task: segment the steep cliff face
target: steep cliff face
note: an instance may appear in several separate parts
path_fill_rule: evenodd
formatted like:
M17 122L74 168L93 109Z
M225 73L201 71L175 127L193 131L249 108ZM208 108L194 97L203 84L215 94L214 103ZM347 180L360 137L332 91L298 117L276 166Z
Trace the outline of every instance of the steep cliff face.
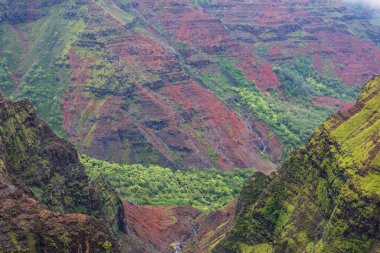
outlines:
M57 252L72 251L86 252L90 251L99 252L108 246L117 251L117 244L114 236L126 232L123 206L117 194L100 179L90 183L88 178L73 146L55 135L46 124L37 118L35 110L29 101L12 102L0 96L0 160L1 198L0 221L3 225L0 234L0 250L5 252L27 250Z
M380 222L379 218L380 188L380 130L380 78L376 77L365 86L356 105L347 112L334 115L315 131L307 144L299 150L291 154L286 160L277 175L262 192L253 189L254 185L248 186L247 191L243 191L240 203L237 213L236 224L227 239L218 245L214 252L376 252L379 248ZM252 197L251 202L246 200Z
M67 214L63 215L52 212L35 200L27 195L16 187L0 177L0 200L1 204L0 209L0 250L3 252L78 252L82 253L89 252L119 252L118 245L108 227L107 224L96 218L82 214Z
M268 173L285 153L304 143L312 130L327 116L336 110L342 110L350 107L357 90L350 85L361 84L379 71L380 51L376 46L380 29L365 18L351 12L335 1L258 1L260 2L227 0L213 1L176 1L72 0L68 1L38 0L18 3L2 0L0 6L0 36L0 89L6 94L30 99L37 108L39 113L57 133L68 138L80 151L95 157L119 162L153 164L181 168L190 166L203 167L218 167L224 170L253 167Z

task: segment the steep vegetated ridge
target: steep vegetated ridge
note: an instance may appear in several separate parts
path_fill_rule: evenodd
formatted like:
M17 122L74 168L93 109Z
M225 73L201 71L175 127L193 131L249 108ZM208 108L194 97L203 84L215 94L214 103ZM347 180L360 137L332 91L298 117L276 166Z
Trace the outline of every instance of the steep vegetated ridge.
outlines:
M331 117L314 132L309 141L305 146L291 154L285 161L277 176L272 180L263 178L262 185L267 184L266 188L248 182L243 191L236 212L237 216L235 225L229 236L218 245L214 252L377 252L380 248L380 209L380 102L380 76L366 84L358 100L357 104L347 112L341 112Z
M268 173L282 156L305 141L314 128L335 110L349 108L355 97L356 85L360 85L379 71L380 51L377 47L379 27L372 24L364 17L349 11L340 3L333 1L256 1L181 1L71 0L67 1L37 0L19 3L9 0L0 0L0 68L1 90L8 95L30 98L42 116L59 135L65 136L83 152L95 157L119 162L151 164L181 168L189 166L203 167L217 167L223 170L254 167Z
M11 102L0 96L0 244L0 252L102 252L119 252L118 240L126 231L123 205L117 194L100 178L91 182L86 175L83 165L79 161L77 153L73 146L55 135L46 124L36 117L36 111L29 101Z

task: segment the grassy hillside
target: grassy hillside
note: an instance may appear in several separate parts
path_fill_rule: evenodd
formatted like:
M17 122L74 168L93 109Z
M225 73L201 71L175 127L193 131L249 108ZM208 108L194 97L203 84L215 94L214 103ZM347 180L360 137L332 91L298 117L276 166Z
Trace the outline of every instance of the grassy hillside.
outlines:
M71 45L78 34L83 29L84 25L82 20L64 18L71 8L77 8L69 1L56 8L52 7L46 7L40 10L44 15L30 23L24 23L23 20L14 20L12 24L1 22L0 27L1 34L0 45L1 51L0 55L2 70L0 67L0 72L2 87L2 91L5 95L12 96L16 98L24 97L30 100L38 109L39 115L48 122L55 132L61 136L65 135L62 123L62 117L61 104L65 93L71 81L70 74L70 69L65 66L65 58ZM51 5L48 0L40 4ZM19 17L24 15L15 13L14 16ZM25 11L25 7L20 6L21 10Z
M339 113L331 117L313 133L311 138L305 146L291 154L285 161L276 178L269 182L266 188L258 188L253 185L247 184L242 194L237 212L236 224L230 235L219 244L215 252L365 252L376 249L379 232L380 174L380 154L379 150L380 132L380 78L378 77L367 84L364 88L356 105L346 113Z

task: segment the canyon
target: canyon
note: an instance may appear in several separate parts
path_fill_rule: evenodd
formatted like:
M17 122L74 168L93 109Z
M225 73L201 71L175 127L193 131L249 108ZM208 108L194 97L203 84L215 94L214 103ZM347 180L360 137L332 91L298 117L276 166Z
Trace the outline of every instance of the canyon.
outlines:
M201 169L215 167L225 171L235 168L253 168L266 173L272 172L279 161L307 139L311 132L327 116L337 110L348 109L352 104L359 87L379 71L378 27L364 17L352 12L338 1L262 1L255 3L251 1L168 1L78 0L64 1L34 0L26 4L3 0L0 3L1 65L2 91L8 96L29 98L36 107L39 113L58 134L68 139L82 152L99 159L127 163L157 164L178 169L194 166ZM258 101L264 105L257 107L251 105ZM301 71L297 72L290 68L297 65Z
M36 0L24 1L0 0L0 94L0 159L0 252L179 252L376 252L380 251L379 191L379 139L380 43L379 12L337 0L138 0ZM215 187L218 204L214 211L204 203L216 200L205 194L199 194L178 206L163 198L155 206L149 205L149 196L138 196L138 187L152 187L152 191L168 192L164 187L139 177L134 181L127 177L121 179L122 169L145 168L144 173L155 167L175 173L190 171L202 173L215 169L224 173L246 169L254 171L245 184L238 199L228 203L239 191L223 192L230 181L220 181L220 174L208 179ZM104 172L92 176L86 166L121 174L110 180ZM176 184L185 184L200 178L190 175L175 177ZM138 184L134 191L123 189L123 180ZM196 210L194 201L197 197L205 206ZM128 197L128 193L143 203L132 203Z

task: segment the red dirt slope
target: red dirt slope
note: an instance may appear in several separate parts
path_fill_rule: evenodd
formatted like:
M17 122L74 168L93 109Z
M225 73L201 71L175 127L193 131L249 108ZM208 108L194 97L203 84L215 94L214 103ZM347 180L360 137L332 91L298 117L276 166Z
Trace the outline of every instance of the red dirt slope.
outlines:
M160 207L137 205L127 202L124 203L126 220L129 226L129 231L143 241L144 252L152 252L169 253L173 252L173 243L178 243L184 252L200 253L206 251L213 242L220 239L232 226L234 214L235 203L231 203L229 207L224 210L211 212L210 214L204 215L197 210L189 206L185 207Z
M286 99L285 92L273 67L278 65L280 70L298 54L314 67L316 76L321 74L322 83L332 79L340 79L348 85L362 84L374 74L380 74L380 49L375 45L380 45L380 27L371 24L365 17L353 14L339 1L285 0L266 0L260 1L240 0L197 1L189 0L152 0L130 1L104 0L71 2L64 1L35 0L31 6L20 4L24 19L11 22L32 22L48 14L53 7L62 12L62 24L72 24L73 32L61 52L55 52L47 58L59 55L59 59L52 58L48 73L57 73L48 83L57 80L59 90L40 81L33 83L36 87L53 89L47 100L59 108L54 117L39 103L39 109L57 129L60 124L60 111L62 115L63 131L80 151L97 158L125 163L157 164L179 169L191 166L200 168L217 167L227 171L234 168L254 168L267 172L271 171L281 155L282 147L276 135L269 131L265 123L256 121L234 90L250 85L249 78L263 92L278 92ZM20 36L13 32L21 47L24 42L36 46L29 49L30 53L45 48L35 41L28 41L39 36ZM334 90L318 91L309 86L312 96L333 96ZM30 66L24 66L26 74L13 72L21 80L27 80L29 73L34 73ZM39 11L33 19L27 19L31 8ZM21 84L16 93L26 94L28 90ZM333 105L322 97L317 103ZM38 103L40 94L30 94ZM346 99L352 98L354 94L344 94ZM1 15L14 18L21 15ZM288 145L289 141L282 139L283 144ZM333 103L345 105L341 100ZM299 130L293 132L298 136Z
M216 167L225 170L236 168L254 168L267 172L274 170L273 162L278 161L281 154L281 145L264 124L251 128L252 123L225 106L219 99L193 79L183 70L169 44L162 43L151 36L127 29L96 4L89 4L87 15L101 20L101 23L87 23L87 29L94 32L69 50L69 63L72 69L73 84L63 106L63 120L65 129L71 141L77 144L78 148L89 153L97 158L130 163L151 163L180 168L192 165L199 168ZM211 36L209 41L202 48L205 52L211 50L216 57L219 51L225 54L234 54L243 50L236 41L228 36L220 22L211 17L219 27L220 35ZM105 69L108 63L98 63L104 58L116 67L109 83L113 84L115 78L121 80L117 87L100 85L100 80L107 78L103 73L96 77L90 70ZM91 51L83 53L83 45L98 45L96 38L103 35L101 44L104 49L99 56ZM265 145L272 161L265 161L258 153ZM206 15L195 11L194 17L202 17ZM224 53L226 46L232 49ZM213 27L206 27L210 32ZM88 96L89 92L96 96Z
M353 103L346 102L336 99L329 97L314 97L313 100L314 104L324 106L330 107L335 109L339 111L346 111L352 107L353 105Z
M162 207L135 205L125 201L124 206L126 211L125 214L126 220L129 226L129 230L146 243L149 251L154 252L172 252L170 245L177 241L186 241L192 236L193 231L191 222L198 216L202 214L199 211L191 207Z
M315 67L322 73L335 75L343 79L346 84L354 84L363 85L367 81L380 72L380 49L375 46L379 41L378 35L379 27L372 26L369 21L348 11L342 1L326 1L315 3L311 0L293 1L287 1L283 0L277 1L266 0L253 2L248 0L237 1L233 0L221 0L214 4L206 7L205 11L221 19L222 23L232 31L232 35L240 42L247 45L265 45L268 49L268 54L264 57L270 62L279 63L283 60L291 58L297 55L302 55L314 59Z

